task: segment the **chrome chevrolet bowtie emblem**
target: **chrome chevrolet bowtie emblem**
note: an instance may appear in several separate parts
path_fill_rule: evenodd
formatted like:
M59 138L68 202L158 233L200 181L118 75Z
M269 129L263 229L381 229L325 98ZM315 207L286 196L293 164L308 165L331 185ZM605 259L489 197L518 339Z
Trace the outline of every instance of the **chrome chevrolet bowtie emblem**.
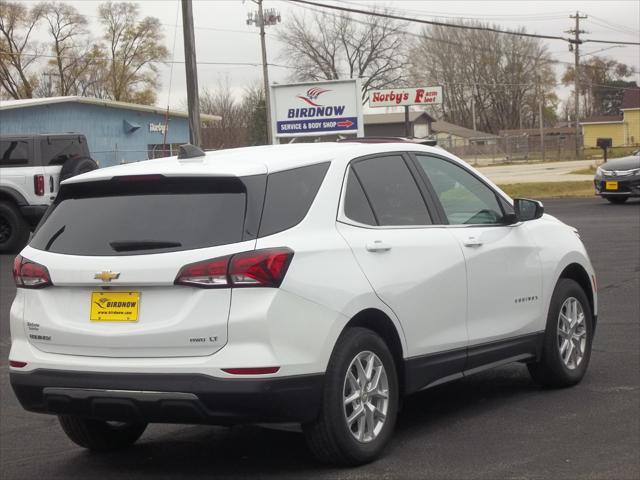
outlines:
M99 272L94 275L94 279L98 279L103 281L104 282L109 282L114 279L118 279L121 273L117 272L107 271L101 271L103 272Z

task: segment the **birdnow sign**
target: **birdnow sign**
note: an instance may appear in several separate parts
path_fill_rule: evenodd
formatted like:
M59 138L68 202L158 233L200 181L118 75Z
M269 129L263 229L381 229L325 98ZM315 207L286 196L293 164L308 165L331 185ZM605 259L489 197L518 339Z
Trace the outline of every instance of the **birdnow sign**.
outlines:
M442 86L430 86L428 87L405 88L370 91L369 107L385 107L398 106L421 105L438 105L443 103L443 93Z
M362 110L359 79L320 82L272 85L271 90L273 139L279 138L303 136L317 136L341 134L342 133L364 135L363 127Z

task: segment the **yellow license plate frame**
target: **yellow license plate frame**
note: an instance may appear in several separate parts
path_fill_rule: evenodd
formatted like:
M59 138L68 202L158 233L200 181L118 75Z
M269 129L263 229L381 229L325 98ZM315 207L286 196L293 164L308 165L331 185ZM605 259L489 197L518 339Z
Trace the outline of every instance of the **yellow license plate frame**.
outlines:
M608 190L618 190L619 188L619 186L618 181L606 181L605 184L605 189Z
M95 291L91 293L90 318L90 322L125 322L134 323L138 321L139 313L140 295L140 291Z

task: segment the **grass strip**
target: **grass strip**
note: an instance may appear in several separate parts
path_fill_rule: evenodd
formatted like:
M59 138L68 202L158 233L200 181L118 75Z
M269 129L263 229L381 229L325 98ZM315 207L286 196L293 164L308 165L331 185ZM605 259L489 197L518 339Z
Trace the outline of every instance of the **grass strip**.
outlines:
M501 189L513 198L556 198L579 197L592 197L595 191L594 186L592 181L568 181L566 182L536 182L499 185Z

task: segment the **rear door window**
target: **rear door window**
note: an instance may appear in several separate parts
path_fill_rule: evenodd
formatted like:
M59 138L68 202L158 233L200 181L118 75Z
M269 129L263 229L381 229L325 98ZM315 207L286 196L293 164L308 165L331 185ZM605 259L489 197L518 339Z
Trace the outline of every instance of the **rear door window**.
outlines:
M250 219L257 224L256 210L261 209L264 192L264 175L243 178L234 177L198 179L165 178L131 181L125 177L113 180L64 185L54 207L34 235L30 246L38 249L65 254L96 256L147 254L201 248L235 243L254 237L258 225L247 225L245 220ZM253 230L253 237L247 234Z
M30 145L28 140L22 140L16 139L14 140L4 140L0 141L0 167L14 167L29 166L31 157L30 152Z
M401 155L389 155L361 160L354 163L352 167L370 203L379 226L427 225L432 223L426 204L415 180Z
M87 147L80 142L79 137L73 137L51 138L42 139L41 144L41 153L42 165L46 166L51 165L63 165L67 160L77 158L88 156Z
M329 167L329 162L297 168L269 174L267 182L267 188L259 236L262 237L280 232L290 228L300 223L307 213L316 195Z

